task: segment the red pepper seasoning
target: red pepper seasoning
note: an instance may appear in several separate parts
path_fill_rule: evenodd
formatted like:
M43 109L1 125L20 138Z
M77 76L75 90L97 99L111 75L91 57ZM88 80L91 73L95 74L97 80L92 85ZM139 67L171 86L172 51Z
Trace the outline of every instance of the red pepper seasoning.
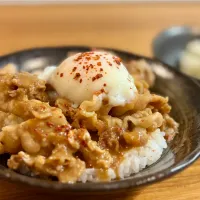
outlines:
M77 68L78 67L74 67L72 71L73 72L75 72Z
M41 111L45 111L46 109L47 108L43 105L40 106Z
M102 94L103 93L106 91L103 89L100 90Z
M55 131L58 132L63 132L61 131L65 132L69 132L71 130L71 126L69 125L58 125L55 127Z
M99 95L103 93L106 93L104 89L102 88L101 90L94 92L95 95Z
M97 74L96 76L92 78L92 81L94 81L101 78L102 77L104 76L101 74Z
M84 141L81 141L81 143L83 147L87 147L87 145L86 141L82 140Z
M75 57L74 61L80 61L78 60L82 59L82 54L80 55L76 58Z
M113 56L114 61L119 65L120 65L121 61L122 60L118 57L115 57Z
M97 65L100 66L101 66L101 62L97 62Z
M100 71L103 71L103 68L100 68Z
M62 73L61 72L60 77L63 77L64 74Z
M108 61L106 62L110 65L108 66L112 66L112 63Z
M56 133L57 132L61 132L62 131L62 127L59 125L58 124L55 128Z
M81 76L80 73L76 73L74 77L75 81L76 80Z
M82 79L81 78L79 82L82 83Z
M91 64L90 63L90 67L93 69L94 66Z
M69 132L71 130L71 126L70 125L66 125L65 127L65 131Z
M46 122L47 126L51 128L55 125L51 122Z
M100 56L98 55L96 55L92 58L95 60L99 60L100 58Z

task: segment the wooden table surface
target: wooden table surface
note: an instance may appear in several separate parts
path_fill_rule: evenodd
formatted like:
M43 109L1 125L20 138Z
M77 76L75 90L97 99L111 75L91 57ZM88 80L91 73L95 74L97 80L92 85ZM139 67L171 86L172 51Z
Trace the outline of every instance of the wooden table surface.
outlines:
M152 40L159 31L169 26L186 24L200 27L200 4L196 3L152 3L150 4L139 4L95 5L74 5L44 6L25 6L11 7L6 6L0 7L0 55L10 52L22 49L43 46L70 45L86 45L111 47L128 50L136 53L151 56L151 44ZM104 199L149 200L200 200L200 159L191 166L177 175L158 183L143 187L137 188L130 194L124 195L110 195L103 197L97 197L93 196L87 197L82 196L76 199ZM34 188L26 187L0 180L0 200L17 200L21 199L26 200L41 200L45 198L51 200L56 199L71 199L75 200L76 198L71 196L65 197L57 195L48 195Z

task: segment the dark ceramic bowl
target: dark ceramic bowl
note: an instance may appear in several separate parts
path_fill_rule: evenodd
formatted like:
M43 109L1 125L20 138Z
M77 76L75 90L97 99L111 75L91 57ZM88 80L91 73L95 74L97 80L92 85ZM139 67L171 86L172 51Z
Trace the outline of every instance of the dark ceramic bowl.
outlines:
M182 52L184 51L187 44L192 40L196 39L200 39L200 29L198 29L188 26L173 26L162 31L155 37L152 43L152 47L153 53L155 57L156 58L162 62L167 64L170 66L179 70L179 63L181 56Z
M0 176L9 180L24 183L30 185L57 191L78 194L85 192L90 193L100 192L98 193L124 191L137 186L158 181L168 177L182 170L194 162L200 155L200 89L195 81L165 65L155 60L123 51L110 49L106 49L114 52L126 61L134 59L135 60L144 59L148 62L156 65L152 65L152 66L157 78L153 91L165 96L169 96L170 102L173 108L172 113L173 117L180 123L180 133L175 138L164 152L161 158L156 163L137 174L123 180L117 180L107 183L108 182L100 183L90 183L64 184L54 181L49 181L25 176L15 172L7 168L6 163L7 155L0 155ZM4 56L0 58L0 67L10 62L14 63L18 66L19 70L25 70L30 71L36 68L41 69L46 67L46 66L59 64L66 56L69 52L88 51L92 48L86 47L55 47L51 48L41 48L17 52Z

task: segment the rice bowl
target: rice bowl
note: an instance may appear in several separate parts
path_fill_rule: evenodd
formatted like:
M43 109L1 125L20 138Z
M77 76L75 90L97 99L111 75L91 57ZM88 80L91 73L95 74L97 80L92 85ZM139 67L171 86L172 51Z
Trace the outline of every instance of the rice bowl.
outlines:
M181 74L177 73L164 65L146 58L119 51L114 51L124 59L133 59L138 60L144 59L151 63L160 64L155 67L161 71L165 70L166 73L171 73L175 79L171 79L169 75L166 80L164 75L163 77L156 73L157 77L157 83L154 89L157 93L165 94L163 96L169 96L173 110L173 116L176 116L176 120L181 123L180 132L170 144L170 152L168 149L159 161L152 165L146 170L143 170L136 175L126 178L122 181L118 180L110 182L99 183L71 184L60 184L54 181L48 181L41 179L27 177L7 169L5 164L7 157L1 156L2 161L0 167L4 170L4 174L0 169L0 174L5 177L12 180L23 182L27 184L36 185L43 188L47 188L55 190L63 190L63 192L73 192L77 191L81 192L86 191L99 191L103 192L131 188L137 185L141 185L159 180L173 174L187 166L196 159L198 158L198 148L199 140L192 140L195 138L189 135L195 135L195 125L198 120L195 115L194 111L199 109L197 102L199 97L194 98L194 95L198 90L197 86ZM31 59L35 58L33 52L37 52L46 56L54 59L54 53L58 48L45 49L36 50L38 49L26 51L21 55L26 55L26 57L22 56L21 60L15 61L15 57L17 58L21 53L16 53L12 54L12 60L16 65L19 70L22 65L23 68L23 60ZM183 100L178 94L191 94L186 96ZM50 63L50 65L56 65L59 59L55 59L55 61ZM189 149L188 143L192 142L194 148ZM58 51L69 51L71 48L64 48ZM73 48L73 51L82 51L82 49ZM187 140L182 139L182 133L184 134L183 138L187 138ZM181 93L176 93L178 87L180 92ZM9 56L4 58L9 60ZM184 108L182 111L179 107ZM186 115L187 109L189 114ZM165 91L161 89L165 87ZM190 87L190 91L186 89ZM85 47L84 51L88 49ZM183 157L185 159L182 163ZM5 60L1 63L4 64ZM166 82L170 79L170 82ZM182 87L179 87L180 83Z

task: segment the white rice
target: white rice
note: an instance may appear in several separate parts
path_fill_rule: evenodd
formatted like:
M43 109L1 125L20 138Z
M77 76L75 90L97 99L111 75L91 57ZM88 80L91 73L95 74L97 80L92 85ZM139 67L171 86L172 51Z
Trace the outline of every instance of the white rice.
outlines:
M165 139L164 138L165 133L160 131L160 129L157 129L156 131L152 133L149 140L147 144L143 147L134 148L125 153L123 161L121 163L118 168L118 172L117 173L120 179L124 179L132 174L137 173L146 167L156 162L161 156L164 149L167 148L167 144ZM97 170L93 168L87 168L80 178L79 181L84 183L88 181L91 182L97 182L102 180L99 180ZM115 171L111 168L109 168L108 171L108 181L115 179L117 175Z

